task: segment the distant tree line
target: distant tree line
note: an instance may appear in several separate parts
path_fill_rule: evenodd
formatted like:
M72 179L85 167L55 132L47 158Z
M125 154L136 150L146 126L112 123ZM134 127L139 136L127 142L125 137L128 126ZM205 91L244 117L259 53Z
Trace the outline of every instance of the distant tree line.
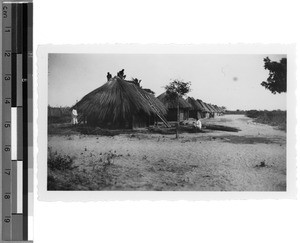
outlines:
M267 110L250 110L246 111L246 116L254 119L255 122L276 126L281 130L286 130L286 121L287 113L286 111L278 110L269 111Z

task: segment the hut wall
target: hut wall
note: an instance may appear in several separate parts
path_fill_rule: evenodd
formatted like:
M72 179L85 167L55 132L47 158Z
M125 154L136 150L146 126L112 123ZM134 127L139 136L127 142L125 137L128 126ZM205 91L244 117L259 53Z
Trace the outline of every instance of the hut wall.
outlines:
M167 113L166 117L168 121L177 121L177 109L169 109ZM187 110L180 109L179 113L180 121L182 121L186 119L188 119L189 115L189 111Z
M200 118L207 118L207 114L209 113L206 112L199 112L200 114Z
M200 111L192 110L190 111L189 112L189 118L200 119L200 118L204 118L205 117L205 113L201 113Z
M149 116L137 115L133 115L132 124L132 129L140 128L144 128L149 126Z
M181 118L180 116L180 121L185 120L189 118L189 110L183 110L182 119Z
M197 111L195 110L191 110L189 113L189 117L192 118L197 119Z
M168 121L176 121L177 119L177 114L176 109L168 109L168 111L166 117Z

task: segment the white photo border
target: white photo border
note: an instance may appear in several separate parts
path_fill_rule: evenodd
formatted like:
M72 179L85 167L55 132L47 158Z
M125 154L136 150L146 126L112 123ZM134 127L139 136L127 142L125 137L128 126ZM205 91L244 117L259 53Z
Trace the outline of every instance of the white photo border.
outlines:
M71 201L75 202L94 201L153 200L166 200L170 201L183 200L191 201L208 200L226 200L249 199L296 199L296 122L296 62L295 58L296 46L291 44L216 44L186 45L168 44L164 45L148 44L105 44L103 45L42 45L38 47L37 58L38 77L34 84L34 101L35 105L34 116L34 132L35 134L34 149L38 149L35 153L35 170L37 167L38 191L38 200L45 201ZM283 54L287 55L287 76L288 80L287 85L287 188L285 192L227 192L177 191L172 192L164 191L61 191L47 191L47 145L48 141L47 124L48 88L48 53L80 53L103 54L211 54Z

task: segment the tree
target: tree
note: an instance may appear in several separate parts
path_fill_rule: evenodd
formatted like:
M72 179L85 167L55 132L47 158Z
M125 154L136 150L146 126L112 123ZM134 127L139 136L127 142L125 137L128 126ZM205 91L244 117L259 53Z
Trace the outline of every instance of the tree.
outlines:
M285 92L287 91L287 60L286 58L282 58L279 62L273 61L270 60L269 57L265 57L267 58L264 58L264 68L269 71L269 76L266 81L264 81L260 84L263 86L267 89L269 89L273 94Z
M176 134L176 138L178 138L178 131L180 119L179 106L179 99L191 91L190 86L191 86L191 82L184 82L181 80L175 79L168 85L165 86L167 97L170 101L175 102L176 102L177 108L177 115Z

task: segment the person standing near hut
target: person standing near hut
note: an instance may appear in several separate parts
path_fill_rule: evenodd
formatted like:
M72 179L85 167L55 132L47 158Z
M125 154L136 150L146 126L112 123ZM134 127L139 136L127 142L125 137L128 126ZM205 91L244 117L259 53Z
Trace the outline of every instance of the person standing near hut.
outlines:
M201 131L202 127L202 124L199 118L194 125L197 130Z
M72 124L74 125L78 124L78 119L77 121L78 114L76 109L73 109L72 112Z

